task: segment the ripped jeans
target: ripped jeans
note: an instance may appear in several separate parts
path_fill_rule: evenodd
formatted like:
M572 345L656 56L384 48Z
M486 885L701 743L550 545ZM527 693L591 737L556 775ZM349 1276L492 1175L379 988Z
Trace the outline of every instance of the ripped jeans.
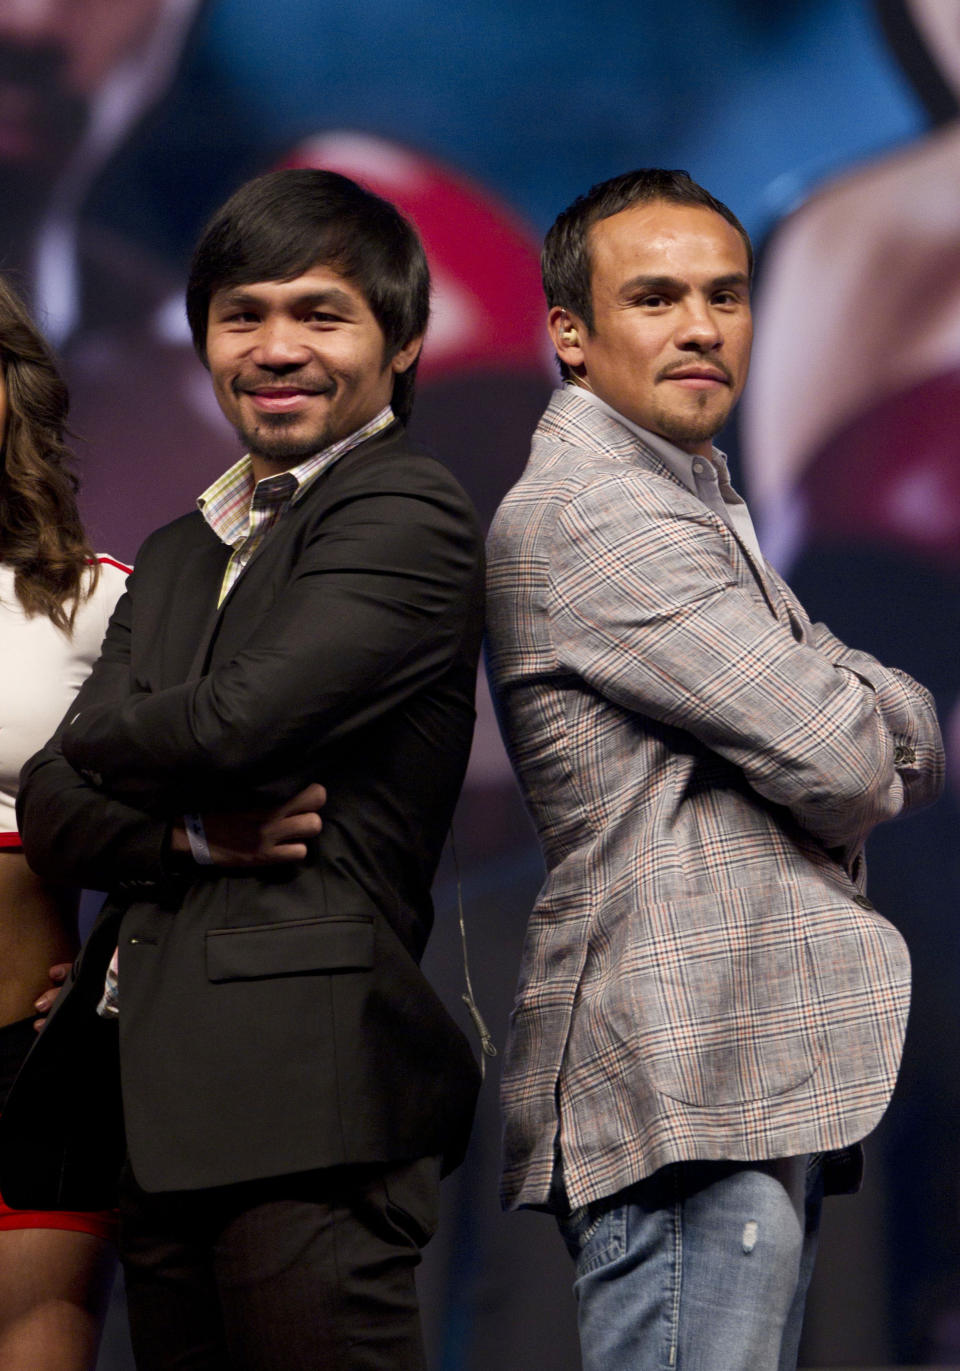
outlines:
M581 1207L558 1222L576 1266L575 1282L583 1371L795 1371L806 1296L815 1258L823 1189L821 1159L804 1155L766 1163L690 1162L671 1165L615 1195Z

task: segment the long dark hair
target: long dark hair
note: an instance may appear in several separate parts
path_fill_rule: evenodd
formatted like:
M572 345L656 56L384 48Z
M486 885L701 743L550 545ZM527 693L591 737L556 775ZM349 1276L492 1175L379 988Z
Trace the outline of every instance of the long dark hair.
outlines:
M14 569L14 590L27 615L44 614L59 628L70 632L78 603L95 586L98 568L84 534L76 503L77 480L71 469L72 457L64 442L69 396L51 351L9 283L0 276L0 355L8 416L0 450L0 561Z

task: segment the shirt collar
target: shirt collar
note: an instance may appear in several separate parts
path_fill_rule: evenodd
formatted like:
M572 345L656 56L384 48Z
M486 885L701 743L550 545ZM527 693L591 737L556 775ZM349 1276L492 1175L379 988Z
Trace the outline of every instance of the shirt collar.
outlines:
M688 491L721 518L762 566L763 560L762 552L746 503L732 487L725 455L717 447L712 447L711 458L684 452L666 439L635 424L584 387L571 387L591 403L637 436L663 463Z
M217 537L229 546L235 546L249 532L251 511L255 508L293 504L300 500L319 475L330 468L339 457L386 428L395 420L389 404L358 430L290 468L254 482L252 459L247 453L210 485L197 499L198 509Z

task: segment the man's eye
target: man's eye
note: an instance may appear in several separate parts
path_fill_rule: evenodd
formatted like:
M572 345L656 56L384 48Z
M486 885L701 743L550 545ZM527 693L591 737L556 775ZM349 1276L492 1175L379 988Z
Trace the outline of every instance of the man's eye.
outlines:
M644 308L655 309L669 304L669 300L665 296L657 294L649 294L639 298L638 304Z

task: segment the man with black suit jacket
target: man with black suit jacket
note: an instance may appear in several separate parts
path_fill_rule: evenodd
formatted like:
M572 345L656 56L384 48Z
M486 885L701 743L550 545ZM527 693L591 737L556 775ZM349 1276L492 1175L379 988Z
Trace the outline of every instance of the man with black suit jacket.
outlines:
M147 539L92 674L55 738L24 770L20 824L30 862L52 877L109 890L105 911L12 1096L3 1125L13 1202L70 1205L108 1197L120 1167L121 1242L137 1367L418 1368L423 1364L413 1270L434 1223L439 1173L462 1156L479 1078L470 1049L417 967L432 921L429 887L469 754L482 601L482 540L467 498L443 467L408 444L403 431L428 312L429 275L418 237L392 206L335 173L297 169L246 184L211 221L194 256L186 304L197 348L247 454L200 497L198 509Z

